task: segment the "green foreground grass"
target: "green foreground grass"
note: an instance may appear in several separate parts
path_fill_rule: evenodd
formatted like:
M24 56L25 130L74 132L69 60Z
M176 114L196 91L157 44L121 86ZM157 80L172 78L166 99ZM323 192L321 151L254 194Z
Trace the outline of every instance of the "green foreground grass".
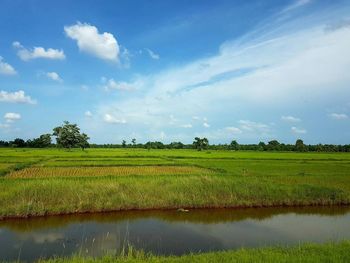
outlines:
M68 258L58 258L39 262L46 263L78 263L82 262L89 263L100 263L121 262L125 263L140 262L147 262L151 263L162 262L190 262L188 263L197 262L269 262L273 263L278 262L350 262L350 241L345 241L340 243L316 244L307 244L291 247L275 247L252 249L242 249L235 251L216 252L208 253L186 255L177 257L173 256L165 257L148 255L141 252L133 251L117 257L107 256L98 259L90 258L85 258L77 256Z
M76 150L68 151L56 149L1 149L0 156L0 195L0 217L20 217L83 212L92 212L137 209L215 208L222 207L298 206L307 205L333 205L350 204L350 153L288 153L216 151L172 150L114 149L89 149L85 151ZM170 166L200 168L204 172L188 173L177 173L175 167L171 173L162 171ZM144 166L160 167L157 175L143 174ZM108 171L123 169L134 166L127 175L119 176ZM70 169L76 171L70 176L59 176ZM16 172L30 176L22 178L15 178ZM51 171L49 176L45 177L45 171Z

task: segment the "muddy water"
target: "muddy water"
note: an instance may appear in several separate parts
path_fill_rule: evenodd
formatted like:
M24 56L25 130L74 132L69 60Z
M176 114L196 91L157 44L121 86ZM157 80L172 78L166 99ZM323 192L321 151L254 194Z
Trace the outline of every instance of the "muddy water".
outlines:
M107 253L111 254L120 253L120 250L130 245L136 248L159 255L179 255L191 252L201 252L273 245L297 244L301 242L320 242L337 241L350 238L350 207L310 207L306 208L273 208L194 210L188 212L166 211L121 212L115 213L92 214L0 221L0 261L9 261L18 260L30 262L40 258L46 258L56 256L68 256L76 254L98 257Z

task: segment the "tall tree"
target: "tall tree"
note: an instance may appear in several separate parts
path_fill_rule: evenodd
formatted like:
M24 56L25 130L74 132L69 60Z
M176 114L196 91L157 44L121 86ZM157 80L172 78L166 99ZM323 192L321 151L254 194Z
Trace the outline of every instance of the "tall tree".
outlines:
M232 150L239 150L239 145L237 141L235 140L233 140L230 144L229 148Z
M131 141L134 148L136 145L136 139L134 137Z
M268 150L274 150L272 151L279 150L280 150L280 143L276 140L271 140L273 141L269 141L267 146Z
M306 146L303 141L304 140L299 139L297 140L296 141L295 146L295 150L299 152L305 152L306 150Z
M194 142L193 140L193 144L194 148L195 148L199 151L200 151L207 148L209 146L209 142L207 138L204 137L204 138L195 137Z
M49 147L51 144L51 134L42 134L41 136L40 134L39 140L42 147Z
M260 151L264 151L266 147L265 143L263 142L259 142L257 150L258 149Z
M85 134L81 134L80 132L80 128L76 124L72 124L67 121L64 121L64 124L53 129L53 136L56 136L56 141L58 146L70 149L71 148L75 147L79 147L83 149L87 147L88 145L88 141L89 137Z

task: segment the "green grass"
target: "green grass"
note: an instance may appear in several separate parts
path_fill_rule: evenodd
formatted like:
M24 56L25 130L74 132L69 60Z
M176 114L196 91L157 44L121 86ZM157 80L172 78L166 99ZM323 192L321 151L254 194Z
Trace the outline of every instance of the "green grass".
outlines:
M68 151L60 149L1 149L0 158L0 217L20 217L52 214L137 209L174 209L182 207L195 208L241 207L319 205L350 204L350 153L312 153L211 151L177 150L113 149L90 149L86 151L76 150ZM165 173L157 171L169 167L178 167L187 173L178 173L175 169ZM125 170L131 171L122 176L114 176ZM20 178L12 178L12 174L21 174ZM51 178L35 178L39 176Z
M155 256L132 250L116 257L111 256L107 256L98 259L90 258L85 258L77 256L68 258L57 258L45 261L44 259L40 262L53 263L78 263L82 262L87 263L100 263L121 262L125 263L138 262L147 262L151 263L166 262L172 263L179 262L254 262L269 262L273 263L278 262L337 262L350 262L350 241L345 241L340 243L330 243L321 245L317 244L307 244L291 247L272 247L253 249L242 249L235 251L216 252L208 253L186 255L177 257L173 256L163 257L165 256Z

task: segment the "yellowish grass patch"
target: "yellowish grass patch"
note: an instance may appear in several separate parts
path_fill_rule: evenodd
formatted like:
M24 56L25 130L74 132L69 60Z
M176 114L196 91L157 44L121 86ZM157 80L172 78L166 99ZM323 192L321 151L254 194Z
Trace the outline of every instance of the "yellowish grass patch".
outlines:
M193 175L203 175L208 174L213 172L209 170L202 168L190 166L119 166L115 167L33 167L22 169L23 170L14 171L7 176L10 178L35 178L58 177L77 177L100 176L117 176L140 175L152 176L153 175L182 175L186 174Z

